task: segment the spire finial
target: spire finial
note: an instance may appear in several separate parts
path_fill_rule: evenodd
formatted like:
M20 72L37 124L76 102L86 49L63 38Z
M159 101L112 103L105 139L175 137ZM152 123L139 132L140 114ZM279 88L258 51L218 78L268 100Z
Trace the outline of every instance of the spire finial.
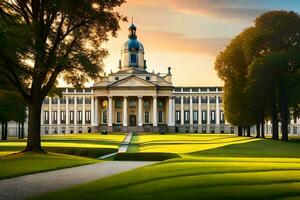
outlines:
M133 17L131 17L132 25L133 23Z

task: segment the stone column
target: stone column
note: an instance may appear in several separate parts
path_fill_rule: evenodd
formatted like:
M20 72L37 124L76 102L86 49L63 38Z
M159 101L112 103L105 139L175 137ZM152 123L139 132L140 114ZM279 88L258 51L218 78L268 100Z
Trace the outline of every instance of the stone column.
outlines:
M183 100L184 102L184 98L182 95L181 97L181 125L184 125L184 103Z
M61 112L60 103L60 98L58 98L57 111L57 124L60 125L61 123L61 117L60 110Z
M124 96L123 101L123 126L126 127L127 125L127 98L128 97Z
M98 106L99 102L98 101L98 97L96 97L95 99L95 103L94 110L95 108L94 112L94 116L95 126L97 126L98 128L99 124L99 117Z
M57 111L57 124L58 130L57 128L57 133L61 133L61 125L60 127L61 121L61 113L60 102L60 98L58 98Z
M109 99L108 104L108 126L112 127L113 120L112 117L113 119L112 106L112 97L111 96L107 97L109 98L108 101Z
M85 125L86 123L85 107L85 97L83 97L82 112L82 124ZM82 131L85 132L84 126Z
M143 126L142 117L142 96L138 96L138 126Z
M193 100L192 102L193 98L192 95L191 97L190 95L190 125L193 125Z
M44 104L43 102L41 109L41 125L44 125Z
M175 97L173 97L172 100L172 121L174 127L175 125Z
M209 126L210 122L210 98L208 95L207 100L207 123Z
M74 133L78 133L77 120L77 98L75 95L74 100Z
M69 133L69 99L70 98L66 97L66 110L65 108L66 113L65 117L66 117L65 121L66 125L66 128L65 133Z
M94 115L95 111L95 107L94 103L95 105L94 100L95 97L92 97L91 100L91 122L92 126L95 126L95 113Z
M202 123L202 109L201 105L202 107L201 100L201 96L199 96L198 99L199 99L198 104L198 125L201 125Z
M211 132L210 131L210 96L208 96L207 99L207 133Z
M174 126L173 115L174 117L173 112L173 97L170 96L169 99L169 108L168 112L169 110L168 119L168 126Z
M153 126L156 127L157 127L157 96L153 96Z
M52 99L53 98L49 97L49 125L52 125ZM49 131L50 133L50 130Z
M219 98L220 97L216 96L216 125L220 125L220 111L219 102Z

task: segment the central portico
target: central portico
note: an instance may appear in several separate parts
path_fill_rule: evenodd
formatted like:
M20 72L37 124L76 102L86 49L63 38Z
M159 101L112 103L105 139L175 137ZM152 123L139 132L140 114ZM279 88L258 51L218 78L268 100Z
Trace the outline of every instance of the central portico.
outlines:
M174 99L172 95L173 88L171 70L169 67L166 74L147 72L147 65L144 56L145 52L142 43L137 40L136 31L136 27L132 24L129 28L129 39L123 46L121 52L121 59L119 62L119 71L103 77L101 81L93 85L94 95L95 106L92 110L92 115L93 129L97 130L118 131L142 131L147 132L170 131L174 132Z

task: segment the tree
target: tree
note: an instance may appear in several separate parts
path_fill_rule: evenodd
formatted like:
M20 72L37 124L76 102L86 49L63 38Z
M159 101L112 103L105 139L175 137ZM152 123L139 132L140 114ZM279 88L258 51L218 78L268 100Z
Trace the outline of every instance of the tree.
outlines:
M289 98L289 92L298 84L300 80L297 80L297 54L299 53L300 37L300 18L298 14L293 12L279 11L272 11L262 15L255 20L255 24L256 34L255 34L245 42L245 53L246 57L253 58L254 62L259 63L254 60L259 59L260 65L261 67L263 62L267 65L273 65L267 67L269 71L260 72L275 82L271 82L267 80L260 82L261 86L264 87L269 86L267 93L270 97L273 136L274 140L279 138L278 129L278 113L280 113L280 119L282 126L282 140L288 140L289 109L291 100ZM293 98L296 100L295 95Z
M247 29L237 36L226 49L224 52L221 52L217 59L215 67L221 79L225 81L224 102L224 107L228 118L228 121L236 125L240 125L246 122L250 124L256 121L257 131L260 125L264 127L264 120L270 113L272 121L272 131L274 140L279 138L278 129L278 118L279 116L282 124L282 130L283 140L287 140L288 132L289 108L298 106L299 100L293 96L293 103L290 97L297 87L300 81L298 78L298 59L300 40L300 19L299 15L293 12L279 11L270 11L256 18L254 26ZM262 134L265 130L262 128Z
M43 99L55 85L57 78L63 78L68 83L78 86L82 85L86 81L99 79L103 68L103 58L108 54L106 50L101 48L101 44L108 39L108 34L111 33L114 37L119 29L119 20L127 20L114 9L124 3L124 0L111 0L107 1L97 0L25 0L19 1L1 0L0 11L0 39L2 42L0 49L0 71L7 77L10 82L19 92L28 104L29 115L28 126L28 139L25 151L43 151L41 147L40 128L40 114Z
M2 133L1 137L2 141L7 139L8 130L8 122L10 121L14 121L19 122L23 125L26 118L26 106L22 98L19 93L13 91L9 91L1 89L0 90L0 121L2 125ZM21 138L23 134L19 136ZM20 131L24 132L21 130L20 130Z
M250 126L254 123L254 116L250 109L250 104L248 104L247 95L245 94L245 90L247 86L247 69L251 61L246 58L243 51L243 45L245 40L252 35L254 30L253 27L245 30L233 39L224 51L219 54L216 60L215 64L215 68L218 73L219 77L225 82L223 98L224 98L224 104L225 116L229 123L239 126L239 136L243 135L243 131L242 128L246 128L247 132L247 136L250 136Z

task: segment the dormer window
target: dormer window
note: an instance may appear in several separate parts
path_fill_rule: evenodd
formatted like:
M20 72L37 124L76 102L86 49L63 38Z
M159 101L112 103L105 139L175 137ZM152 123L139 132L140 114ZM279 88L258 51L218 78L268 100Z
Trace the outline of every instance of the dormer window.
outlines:
M118 81L119 79L119 77L115 77L115 81Z
M147 81L150 81L150 77L148 75L146 78Z

